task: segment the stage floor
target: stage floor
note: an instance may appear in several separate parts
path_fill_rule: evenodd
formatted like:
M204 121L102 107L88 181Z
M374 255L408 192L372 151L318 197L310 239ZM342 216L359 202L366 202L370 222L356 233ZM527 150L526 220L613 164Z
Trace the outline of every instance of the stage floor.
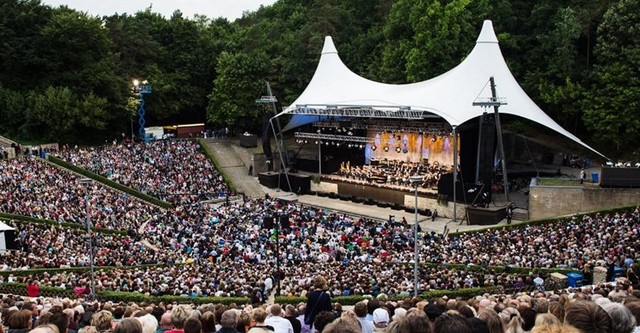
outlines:
M259 184L257 174L249 175L247 171L251 161L249 152L232 139L209 139L205 140L214 156L219 160L225 161L223 167L239 190L250 196L262 197L267 193L273 197L281 197L285 196L290 200L297 200L301 203L325 208L336 211L379 219L388 219L389 215L394 215L399 221L403 216L410 224L414 223L415 215L406 211L367 205L312 195L297 195L277 189L271 189ZM466 221L462 222L460 216L457 221L453 221L447 216L440 216L434 221L419 214L419 222L423 230L441 233L447 228L451 231L470 231L484 228L485 226L467 225ZM506 225L506 220L502 220L498 225ZM514 219L513 225L521 222Z

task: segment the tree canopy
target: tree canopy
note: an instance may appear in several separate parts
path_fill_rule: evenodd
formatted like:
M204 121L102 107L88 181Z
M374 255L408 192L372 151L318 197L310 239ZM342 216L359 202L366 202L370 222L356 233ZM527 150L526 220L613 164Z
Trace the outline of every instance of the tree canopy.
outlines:
M137 13L94 17L63 6L54 8L35 0L5 0L0 5L0 62L0 134L20 140L74 142L100 141L126 133L135 115L135 96L132 92L132 79L149 80L154 90L146 99L147 125L206 122L215 127L225 126L241 131L258 129L261 112L255 100L265 93L265 82L269 83L283 106L293 102L306 86L314 72L324 37L331 34L343 60L354 72L374 80L391 83L406 83L429 79L457 65L470 51L484 19L492 19L504 54L512 71L527 93L553 118L564 127L589 143L617 155L633 153L640 134L640 121L636 116L640 91L640 47L636 32L640 30L639 3L633 0L564 0L558 1L488 0L280 0L230 23L227 19L198 16L186 19L179 10L166 18L148 9Z

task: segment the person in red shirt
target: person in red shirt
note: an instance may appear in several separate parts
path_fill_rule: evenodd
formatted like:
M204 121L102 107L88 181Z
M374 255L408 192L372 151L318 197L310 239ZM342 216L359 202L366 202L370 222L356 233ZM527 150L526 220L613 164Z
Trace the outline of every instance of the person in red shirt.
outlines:
M26 286L28 296L31 297L38 297L40 292L40 287L38 281L34 279L30 279L27 284L27 288Z

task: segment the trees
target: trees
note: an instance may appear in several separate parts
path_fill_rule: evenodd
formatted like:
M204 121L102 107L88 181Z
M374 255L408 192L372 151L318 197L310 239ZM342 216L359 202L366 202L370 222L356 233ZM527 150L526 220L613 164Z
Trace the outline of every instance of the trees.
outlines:
M332 36L346 65L356 73L374 80L391 83L406 83L429 79L454 67L472 50L482 20L492 19L502 49L510 68L525 90L552 118L587 141L593 135L602 145L613 144L622 152L637 136L634 110L638 92L638 42L633 36L638 20L637 3L629 0L562 0L558 1L486 0L281 0L233 22L199 16L186 19L179 10L166 18L148 9L131 15L114 15L100 18L77 12L67 7L52 8L34 0L8 0L0 2L0 61L6 66L0 67L0 133L21 138L54 140L58 132L68 141L99 140L127 132L131 117L131 79L149 79L155 90L146 99L148 125L209 121L217 126L240 126L250 129L258 112L254 100L264 93L264 82L268 81L277 97L285 105L292 102L303 90L313 75L325 35ZM53 115L69 118L70 127L53 119ZM45 122L55 125L55 133L42 128ZM94 124L86 120L88 116L95 117Z
M607 10L598 28L598 34L595 51L596 58L595 62L592 85L585 95L583 107L585 111L584 120L587 127L595 133L594 138L602 144L614 144L617 151L627 148L637 149L637 142L640 137L640 119L638 115L640 95L640 42L637 37L637 33L640 29L640 4L634 0L621 0Z
M210 104L207 108L207 120L216 126L223 127L240 127L244 129L250 129L258 124L259 114L255 99L259 98L265 86L264 78L267 73L269 61L267 55L261 52L253 54L223 52L220 56L218 63L218 75L214 82L214 88L209 97Z

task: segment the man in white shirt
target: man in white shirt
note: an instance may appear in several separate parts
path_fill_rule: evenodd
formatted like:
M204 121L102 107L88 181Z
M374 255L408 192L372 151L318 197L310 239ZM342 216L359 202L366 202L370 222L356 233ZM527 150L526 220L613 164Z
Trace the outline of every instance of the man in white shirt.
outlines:
M272 287L273 289L273 281L271 277L269 276L267 276L264 281L265 296L266 295L267 297L271 292Z
M374 325L372 320L367 319L367 303L363 301L357 303L354 307L354 312L356 313L357 319L360 322L361 326L362 333L372 333L374 330Z
M543 291L544 291L544 279L539 275L533 280L534 284L538 290Z
M282 316L282 310L281 306L277 304L273 304L270 309L271 316L265 320L265 325L272 326L274 329L275 333L293 333L293 327L290 321Z

